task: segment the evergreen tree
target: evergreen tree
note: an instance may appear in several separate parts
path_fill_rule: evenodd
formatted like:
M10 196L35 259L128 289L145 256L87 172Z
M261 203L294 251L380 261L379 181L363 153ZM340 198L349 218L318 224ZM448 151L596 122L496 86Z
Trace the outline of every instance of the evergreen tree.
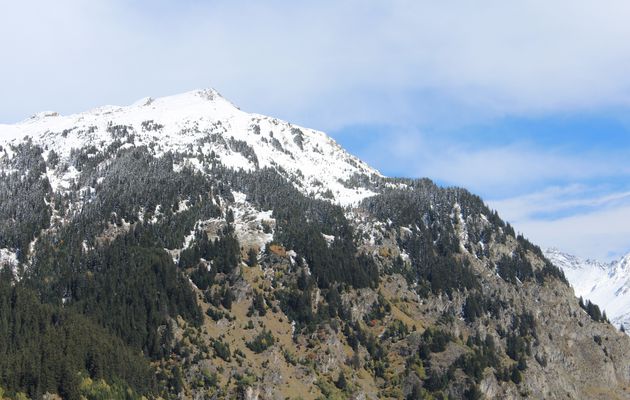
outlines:
M339 373L338 378L335 382L336 387L341 390L345 390L347 387L347 383L345 375L342 369Z

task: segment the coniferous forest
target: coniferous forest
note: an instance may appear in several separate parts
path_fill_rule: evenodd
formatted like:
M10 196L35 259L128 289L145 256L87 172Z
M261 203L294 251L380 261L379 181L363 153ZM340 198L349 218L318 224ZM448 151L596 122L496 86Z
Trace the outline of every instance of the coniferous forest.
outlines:
M303 174L272 163L262 168L256 150L247 141L224 137L226 127L216 123L214 132L202 132L193 125L179 134L200 136L183 150L159 150L157 143L138 142L136 127L107 123L108 143L74 149L65 156L29 140L0 151L0 245L16 259L2 260L0 286L0 398L127 399L152 398L249 399L257 393L262 398L348 399L353 398L414 399L481 398L489 393L526 396L565 392L544 380L549 368L562 369L561 356L553 352L567 323L585 340L584 348L603 354L608 363L618 363L622 339L613 335L606 316L595 304L576 300L562 271L545 259L540 249L499 218L480 198L461 188L442 188L427 179L396 179L360 173L335 182L348 191L369 190L372 194L348 206L335 201L335 194L318 180L307 186ZM308 134L297 128L287 130L288 140L265 133L255 124L250 133L299 166L299 154L309 146ZM208 146L247 161L252 168L230 168ZM140 127L143 133L160 134L165 126L148 119ZM563 320L549 313L552 305L560 309ZM346 164L356 168L358 162L348 157ZM70 174L67 187L58 181Z

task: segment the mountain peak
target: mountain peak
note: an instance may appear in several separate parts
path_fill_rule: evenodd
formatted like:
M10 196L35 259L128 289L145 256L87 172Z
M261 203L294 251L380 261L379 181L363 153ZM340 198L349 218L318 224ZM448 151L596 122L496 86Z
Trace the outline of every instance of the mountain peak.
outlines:
M214 88L206 88L204 89L198 89L173 95L164 96L155 98L153 97L146 97L139 100L132 104L130 107L145 107L155 105L155 104L163 106L176 108L190 106L195 106L206 107L210 104L227 106L236 109L240 109L224 97Z
M630 325L630 315L627 311L630 303L630 253L615 261L608 263L604 263L593 260L585 260L579 257L565 253L557 249L547 249L544 254L552 263L561 268L574 289L576 296L580 296L597 304L607 312L608 316L615 325L623 324Z
M40 119L44 118L55 117L59 116L59 113L54 111L41 111L43 112L39 112L31 116L30 119Z
M630 279L630 253L628 253L620 258L619 260L614 263L615 267L613 272L612 270L611 273L618 274L622 274L627 275Z
M227 101L216 89L212 88L207 88L205 89L201 89L195 90L188 93L194 93L195 95L200 97L206 100L211 101L220 100Z
M554 247L544 250L545 256L551 260L556 265L560 267L564 270L588 270L595 269L601 271L606 271L610 269L610 264L603 263L592 259L586 259L564 252L557 248Z
M355 203L374 193L367 189L352 187L348 182L358 175L370 178L380 174L362 161L348 153L331 138L322 132L297 126L285 121L242 111L213 88L208 88L157 98L145 97L127 106L103 106L81 113L65 116L47 112L17 124L0 126L0 142L16 142L27 136L44 148L54 151L67 160L73 150L90 148L100 151L121 141L125 147L146 146L157 156L169 152L183 152L191 156L181 161L200 169L199 157L215 157L225 167L250 171L260 168L271 168L281 171L287 180L294 182L297 189L342 204Z
M92 114L97 115L117 113L127 114L137 112L145 114L150 113L153 109L155 113L167 113L171 115L179 113L182 118L202 117L212 114L216 115L218 110L228 114L240 109L225 98L216 90L212 88L206 89L198 89L182 93L172 95L157 97L144 97L127 106L104 106L98 107L78 115Z

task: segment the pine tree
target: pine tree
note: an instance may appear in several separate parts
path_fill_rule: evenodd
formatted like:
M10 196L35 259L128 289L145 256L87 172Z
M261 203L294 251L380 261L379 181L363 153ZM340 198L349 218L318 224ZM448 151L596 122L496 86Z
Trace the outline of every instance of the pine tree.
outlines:
M522 380L522 375L518 368L514 367L513 367L510 378L512 381L513 382L518 385Z
M256 291L254 295L254 297L252 301L252 308L257 311L258 315L261 316L265 316L266 314L265 301L263 296L261 292Z
M335 383L336 387L340 389L341 390L345 390L347 387L347 383L345 375L343 371L344 370L341 370L338 377L337 381Z
M234 299L234 295L231 289L226 285L223 289L223 295L221 303L223 307L229 310L231 309L233 300Z
M258 255L256 250L253 248L252 248L248 251L247 258L247 265L251 267L254 267L256 264L257 266L257 259Z

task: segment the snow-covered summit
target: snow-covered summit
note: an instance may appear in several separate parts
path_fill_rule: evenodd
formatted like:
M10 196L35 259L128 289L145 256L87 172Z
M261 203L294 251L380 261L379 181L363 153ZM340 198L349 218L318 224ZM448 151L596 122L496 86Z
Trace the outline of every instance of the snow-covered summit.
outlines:
M11 150L6 148L6 144L15 144L27 137L48 151L53 150L63 158L70 156L72 149L93 147L101 151L123 135L129 143L124 146L147 146L157 156L169 152L188 152L191 156L185 162L197 167L196 158L200 155L211 155L226 167L248 170L267 167L278 169L304 193L330 199L342 205L352 204L374 193L365 188L356 188L344 183L356 175L369 176L381 176L378 172L357 158L349 154L331 138L322 132L301 127L270 117L244 112L213 89L204 89L161 98L144 98L128 106L103 106L81 113L64 116L54 112L43 112L17 124L7 125L0 124L0 146L5 145L0 157L11 157Z
M562 268L568 280L574 288L576 296L580 296L593 302L605 310L610 320L617 326L622 324L626 327L630 327L630 253L611 263L604 263L593 260L586 260L576 256L565 253L557 249L549 249L544 252L546 257L555 265Z
M610 264L603 263L596 260L589 259L585 259L563 252L556 248L551 248L544 251L546 256L546 257L553 261L555 265L561 267L565 272L573 270L578 271L590 270L601 271L608 271Z

